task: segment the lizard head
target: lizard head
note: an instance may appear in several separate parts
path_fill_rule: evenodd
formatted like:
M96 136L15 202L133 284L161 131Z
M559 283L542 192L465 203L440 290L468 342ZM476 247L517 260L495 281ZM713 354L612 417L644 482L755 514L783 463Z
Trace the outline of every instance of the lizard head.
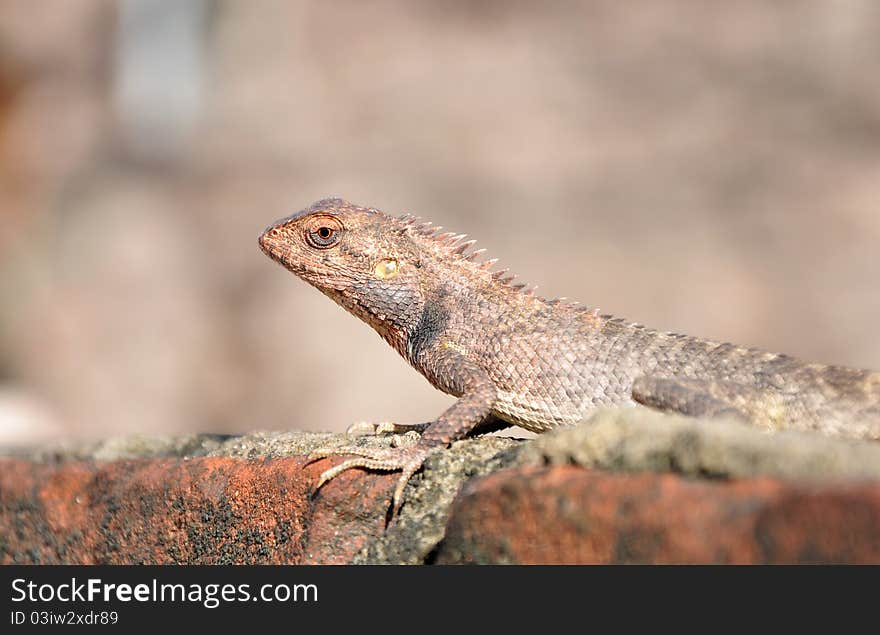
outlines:
M324 199L302 211L273 223L259 236L259 244L264 253L368 323L385 339L399 350L405 346L407 328L417 322L423 308L422 291L419 272L421 262L419 246L409 232L410 225L403 220L372 209L357 206L340 199Z
M259 238L260 247L270 257L367 323L409 360L415 349L432 341L443 328L449 314L475 307L482 311L507 310L512 302L530 303L534 300L533 291L522 284L510 284L515 277L506 270L491 271L496 259L476 261L485 249L471 250L475 240L464 240L465 234L440 233L441 228L411 216L394 217L371 208L361 207L337 198L320 200L308 208L276 222L266 228ZM473 294L469 300L461 299L463 294Z

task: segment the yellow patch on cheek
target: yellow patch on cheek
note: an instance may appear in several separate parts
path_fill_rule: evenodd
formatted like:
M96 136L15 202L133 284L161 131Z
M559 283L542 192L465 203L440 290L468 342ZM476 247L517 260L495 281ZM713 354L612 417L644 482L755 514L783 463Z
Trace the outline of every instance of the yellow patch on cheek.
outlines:
M394 277L399 273L399 268L397 260L392 258L381 259L375 266L374 273L379 279L389 279Z
M468 356L468 351L465 347L448 340L443 340L441 346L445 349L452 350L464 356Z

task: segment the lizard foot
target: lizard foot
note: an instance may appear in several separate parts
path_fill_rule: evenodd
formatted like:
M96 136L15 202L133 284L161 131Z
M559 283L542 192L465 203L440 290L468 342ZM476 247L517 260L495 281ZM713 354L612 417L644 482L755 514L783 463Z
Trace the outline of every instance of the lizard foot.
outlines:
M423 433L433 422L402 424L387 421L377 423L369 422L357 422L348 427L346 434L353 436L378 436L386 434L405 434L411 432ZM478 436L509 428L512 424L493 415L491 415L471 429L467 436Z
M410 431L423 432L430 424L430 422L426 423L412 424L400 424L392 422L380 422L376 423L363 421L355 423L349 426L345 433L352 436L377 436L390 433L395 434L403 434Z
M323 472L320 476L316 489L320 488L325 484L343 472L353 468L362 468L379 471L402 471L393 495L391 517L396 516L402 506L404 489L410 478L422 467L427 456L436 449L415 444L407 447L377 448L351 447L329 448L320 448L310 453L308 457L310 461L333 456L348 455L355 455L355 457L347 460Z

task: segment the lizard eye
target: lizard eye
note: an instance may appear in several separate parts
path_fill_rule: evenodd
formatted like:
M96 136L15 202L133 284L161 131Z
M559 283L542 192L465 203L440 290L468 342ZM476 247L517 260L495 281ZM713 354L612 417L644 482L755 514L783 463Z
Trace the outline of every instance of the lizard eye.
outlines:
M334 246L338 241L341 233L342 227L337 219L330 217L322 217L317 219L305 230L305 237L307 242L313 247L320 249L325 249Z

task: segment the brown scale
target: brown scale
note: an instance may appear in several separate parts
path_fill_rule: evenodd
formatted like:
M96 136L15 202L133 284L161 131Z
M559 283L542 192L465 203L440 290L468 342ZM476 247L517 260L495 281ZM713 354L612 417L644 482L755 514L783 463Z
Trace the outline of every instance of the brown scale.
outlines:
M475 242L410 216L394 217L338 199L327 199L269 226L258 239L265 253L371 326L435 387L460 399L431 423L358 425L353 432L386 433L423 432L416 445L386 449L350 448L317 450L312 458L342 455L356 456L323 473L318 486L352 467L403 472L392 500L395 513L402 503L404 486L429 453L467 435L515 425L538 432L579 422L597 406L639 405L696 416L727 415L769 429L797 429L865 439L880 439L880 372L804 363L787 356L653 330L566 301L539 297L505 270L493 271L496 260L477 261L484 250L471 250Z

